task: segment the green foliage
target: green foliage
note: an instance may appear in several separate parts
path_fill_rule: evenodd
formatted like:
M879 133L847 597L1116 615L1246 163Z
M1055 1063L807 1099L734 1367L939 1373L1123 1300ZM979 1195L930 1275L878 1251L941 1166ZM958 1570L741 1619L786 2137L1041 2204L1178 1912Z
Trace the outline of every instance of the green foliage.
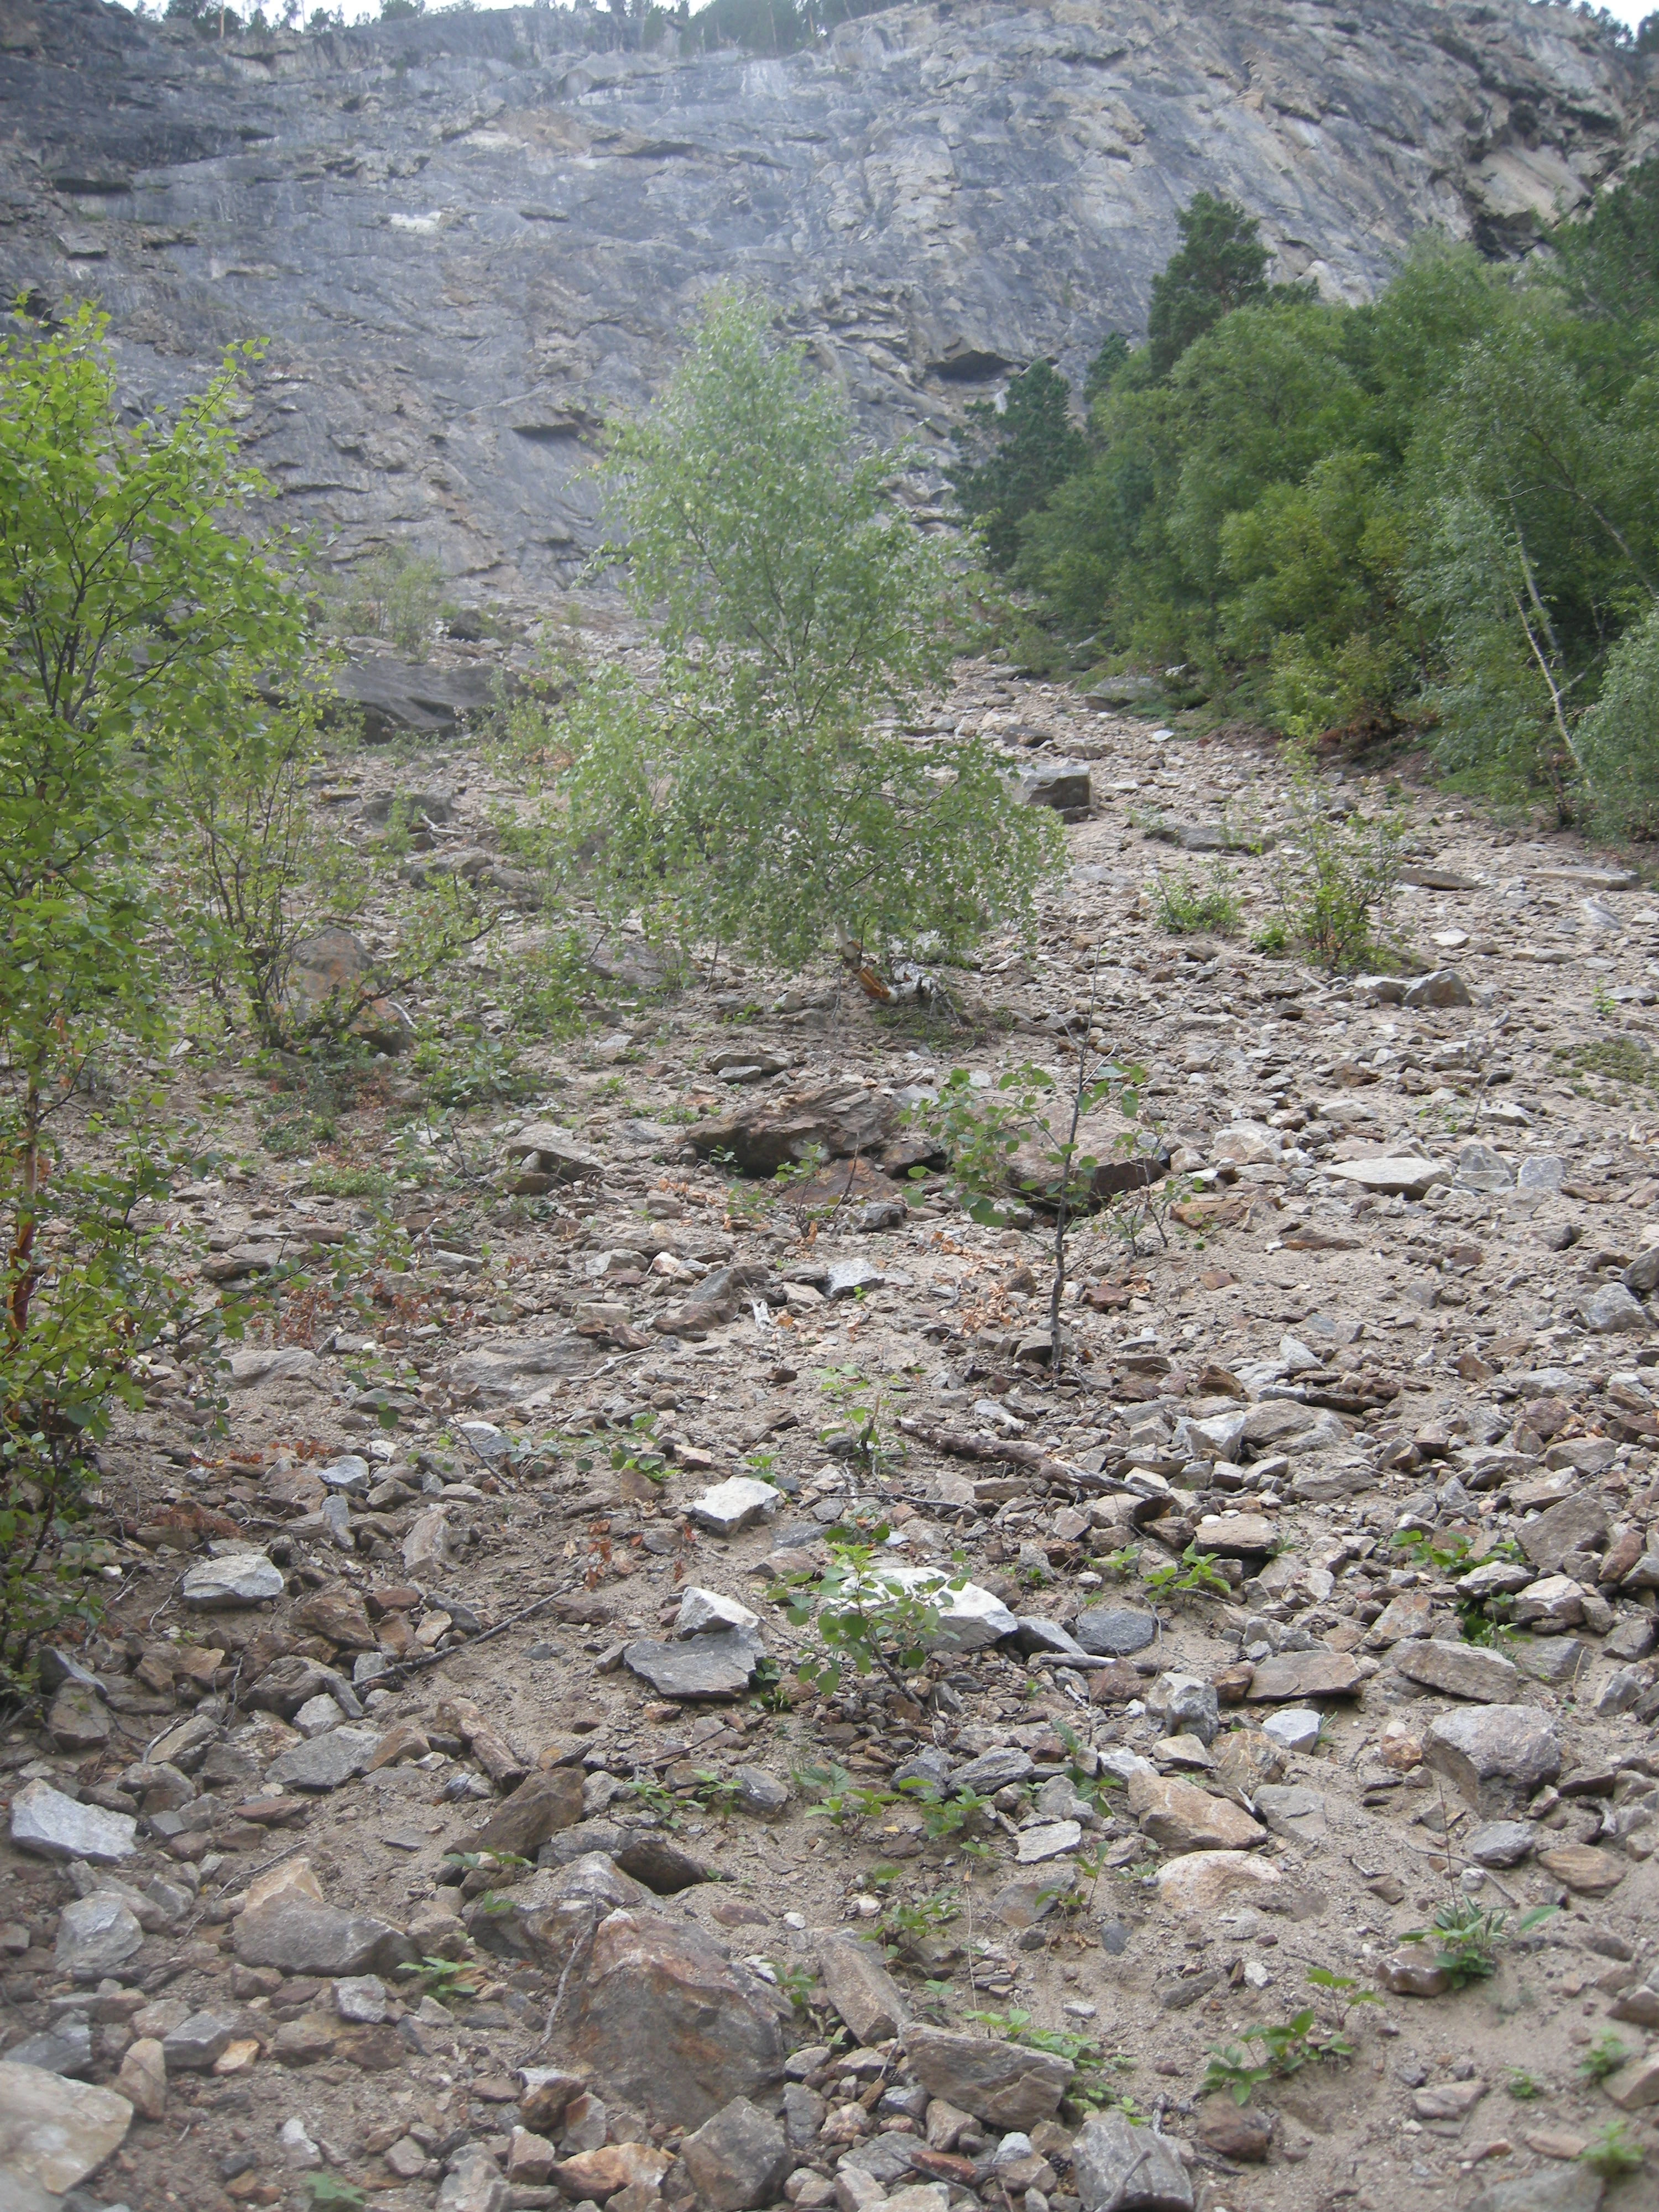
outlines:
M1204 2094L1225 2092L1241 2106L1248 2103L1255 2090L1267 2080L1291 2076L1312 2062L1333 2063L1352 2057L1355 2047L1340 2029L1322 2028L1313 2008L1304 2008L1285 2022L1265 2025L1248 2031L1239 2042L1212 2047L1201 2087ZM1251 2045L1256 2046L1260 2057L1251 2057Z
M309 2206L316 2212L352 2212L369 2203L362 2188L325 2172L316 2172L302 2176L302 2185L306 2191ZM402 0L402 4L408 5L410 0Z
M1153 283L1148 319L1146 369L1152 377L1164 377L1189 347L1232 310L1265 296L1267 251L1260 244L1258 223L1236 204L1200 191L1176 217L1182 244Z
M1238 896L1224 869L1218 862L1212 870L1206 884L1184 870L1174 877L1156 876L1150 888L1157 922L1167 933L1180 935L1205 933L1231 938L1237 933L1242 919Z
M1216 1566L1216 1556L1203 1552L1194 1541L1185 1547L1180 1563L1166 1562L1148 1571L1143 1579L1148 1592L1171 1596L1181 1595L1227 1595L1231 1587Z
M1613 2032L1605 2031L1589 2045L1579 2061L1578 2070L1582 2079L1590 2083L1599 2084L1622 2068L1635 2054Z
M1458 1989L1494 1974L1501 1945L1549 1918L1558 1908L1552 1905L1530 1908L1509 1929L1509 1912L1499 1907L1480 1907L1465 1894L1454 1893L1437 1909L1431 1927L1405 1932L1401 1941L1434 1945L1435 1963L1445 1970L1453 1987Z
M1070 420L1070 387L1046 361L1040 360L1009 382L999 405L988 401L975 402L954 434L960 460L949 473L963 516L983 529L987 557L994 570L1010 569L1018 550L1018 523L1084 463L1087 443Z
M416 554L402 545L393 545L356 565L333 582L328 592L331 626L343 636L374 635L388 641L410 659L423 660L440 623L458 611L445 596L445 572L437 559ZM406 5L402 12L416 12Z
M1005 1072L990 1089L977 1088L968 1068L953 1068L940 1085L936 1101L916 1108L912 1118L939 1136L974 1219L986 1225L1000 1224L1009 1202L1028 1198L1049 1213L1053 1224L1053 1262L1048 1292L1050 1371L1059 1371L1066 1350L1060 1307L1068 1275L1068 1240L1078 1219L1094 1210L1102 1159L1094 1148L1100 1117L1109 1110L1122 1119L1109 1138L1113 1158L1133 1166L1144 1148L1133 1121L1146 1072L1139 1066L1121 1063L1085 1048L1078 1052L1074 1074L1064 1084L1049 1070L1030 1062Z
M1580 2162L1607 2179L1615 2179L1643 2169L1646 2155L1640 2143L1630 2135L1626 2121L1616 2118L1607 2124L1580 2153Z
M1147 345L1092 382L1093 432L1088 459L1020 523L1016 572L1054 626L1122 665L1176 672L1188 696L1257 715L1297 740L1331 732L1422 731L1446 770L1497 792L1551 791L1559 810L1620 836L1659 828L1659 410L1655 404L1652 331L1659 309L1659 161L1648 161L1551 234L1551 254L1500 267L1437 240L1425 240L1376 299L1360 308L1323 304L1300 287L1267 288L1259 250L1239 212L1207 205L1160 282Z
M1545 2094L1544 2085L1525 2069L1517 2067L1510 2069L1505 2085L1507 2094L1515 2100L1525 2103L1534 2100Z
M0 1668L15 1675L62 1609L84 1610L92 1589L72 1534L114 1397L137 1402L131 1362L180 1308L181 1295L158 1260L143 1210L167 1190L166 1142L145 1126L158 1102L136 1082L135 1056L161 1047L168 1028L151 855L171 815L174 776L255 708L256 682L298 667L305 647L304 605L275 564L283 540L260 551L222 526L265 488L243 461L231 418L241 354L230 354L210 390L168 419L125 421L101 318L82 309L56 330L0 338ZM75 1129L99 1170L70 1165L64 1141ZM125 1095L125 1113L87 1113L88 1098Z
M883 1561L881 1548L888 1532L883 1526L864 1544L830 1540L829 1564L819 1575L804 1569L787 1578L786 1611L797 1627L814 1622L824 1656L802 1661L797 1669L801 1680L829 1695L838 1686L846 1664L861 1677L878 1669L902 1691L904 1672L921 1665L938 1636L950 1594L964 1587L966 1573L937 1571L925 1577L902 1577Z
M477 1966L469 1961L458 1962L428 1954L417 1961L409 1962L395 1969L399 1976L417 1982L422 1995L430 1995L441 2002L449 2003L474 1997L477 1993Z
M1390 909L1398 878L1402 830L1398 816L1388 812L1369 819L1357 814L1333 820L1304 755L1292 756L1292 836L1274 854L1273 887L1286 943L1298 944L1328 969L1346 969L1366 965L1379 951L1374 932Z
M759 309L723 295L704 312L689 354L650 416L617 433L605 479L633 605L655 625L660 666L648 684L614 668L592 672L550 713L548 759L562 759L556 834L568 865L584 866L608 915L641 915L653 935L686 945L729 945L794 970L833 936L851 957L878 957L927 933L945 955L973 944L994 922L1026 918L1035 886L1058 848L1053 817L1012 802L994 756L976 739L917 745L878 726L884 716L905 722L948 672L966 611L968 580L949 545L917 530L894 495L902 454L860 452L843 401L794 348L775 344Z

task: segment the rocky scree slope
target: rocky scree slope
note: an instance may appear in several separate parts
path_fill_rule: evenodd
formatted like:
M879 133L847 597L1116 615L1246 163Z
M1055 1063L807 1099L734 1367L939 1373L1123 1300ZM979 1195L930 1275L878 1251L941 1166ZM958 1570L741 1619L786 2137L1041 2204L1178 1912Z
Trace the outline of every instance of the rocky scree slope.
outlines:
M1151 872L1225 848L1253 927L1288 815L1252 753L1170 735L970 665L937 720L982 732L1078 818L1039 939L957 980L963 1030L734 973L667 1004L612 980L584 1044L537 1048L547 1088L520 1112L443 1128L368 1099L317 1165L264 1156L250 1115L235 1175L179 1188L172 1221L210 1291L295 1262L281 1338L234 1355L228 1440L196 1421L189 1352L157 1359L105 1459L112 1609L103 1636L57 1663L48 1709L0 1744L0 2163L27 2203L301 2207L325 2175L398 2212L836 2206L838 2212L1593 2212L1648 2201L1659 2101L1659 1530L1657 903L1569 836L1526 840L1433 794L1413 799L1397 930L1411 972L1344 983L1231 942L1163 935L1144 891ZM1054 1064L1090 1009L1103 1034L1133 1042L1179 1179L1167 1228L1103 1216L1080 1250L1078 1370L1053 1382L1043 1362L1043 1229L975 1227L937 1180L916 1186L900 1109L951 1065ZM876 1677L823 1699L788 1686L806 1650L779 1589L860 1519L890 1523L895 1567L967 1570L939 1650L896 1691ZM1354 2055L1259 2085L1244 2107L1202 2092L1206 2053L1318 2004L1326 2035L1345 2007L1313 1969L1382 1993L1347 2017ZM368 1328L310 1328L304 1280L327 1274L362 1210L330 1183L382 1162L410 1249L367 1279ZM356 806L372 822L394 787L485 849L503 796L460 746L359 766ZM1490 1978L1460 1990L1407 1935L1455 1903L1510 1915ZM715 1171L715 1151L762 1167L816 1139L830 1180L779 1187ZM1647 2169L1608 2185L1579 2155L1615 2123ZM1170 1587L1194 1547L1225 1589ZM1355 775L1324 786L1332 808L1382 797ZM856 1449L856 1404L878 1412L875 1462ZM1480 1644L1464 1628L1504 1611L1514 1632Z
M592 543L592 434L613 410L644 405L666 372L684 318L711 283L737 280L771 295L884 434L912 431L936 452L964 402L1012 368L1052 357L1077 381L1106 331L1141 327L1152 277L1176 244L1175 215L1198 187L1231 194L1261 218L1278 274L1364 297L1427 226L1508 252L1653 142L1655 64L1613 51L1565 9L1383 0L1363 9L1262 0L1176 8L1133 0L894 9L845 26L817 48L780 59L623 50L615 24L549 9L452 13L319 38L250 33L221 41L87 0L0 0L0 279L52 313L90 298L109 309L136 405L179 397L232 339L270 338L244 434L293 509L321 526L338 553L410 542L503 592L565 580Z

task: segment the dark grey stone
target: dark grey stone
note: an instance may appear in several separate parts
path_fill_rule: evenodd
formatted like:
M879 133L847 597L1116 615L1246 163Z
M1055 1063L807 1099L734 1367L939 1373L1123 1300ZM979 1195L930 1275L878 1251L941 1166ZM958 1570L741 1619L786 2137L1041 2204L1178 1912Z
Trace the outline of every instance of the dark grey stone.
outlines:
M1156 1616L1129 1607L1099 1606L1079 1615L1075 1625L1076 1639L1085 1652L1108 1657L1127 1657L1150 1645L1158 1635L1158 1624Z

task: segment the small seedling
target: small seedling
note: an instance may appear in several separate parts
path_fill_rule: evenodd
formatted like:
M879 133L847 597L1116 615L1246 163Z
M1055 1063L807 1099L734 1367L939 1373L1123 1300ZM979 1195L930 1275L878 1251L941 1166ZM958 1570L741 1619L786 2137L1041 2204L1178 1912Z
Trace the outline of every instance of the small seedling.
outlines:
M1535 1906L1523 1913L1510 1931L1508 1913L1499 1907L1481 1907L1465 1896L1453 1896L1438 1909L1430 1927L1406 1932L1403 1942L1434 1943L1436 1963L1445 1971L1453 1989L1460 1989L1474 1981L1490 1978L1496 1970L1498 1949L1514 1936L1521 1936L1552 1916L1558 1908L1552 1905Z
M1516 2067L1511 2069L1505 2085L1508 2094L1516 2101L1530 2102L1545 2094L1545 2086L1523 2069Z
M1606 2031L1592 2043L1579 2062L1578 2072L1586 2082L1600 2084L1627 2063L1632 2053L1616 2034Z
M347 2212L347 2208L360 2208L367 2205L368 2198L362 2188L325 2172L315 2172L304 2176L302 2185L307 2192L311 2208L337 2208L337 2212Z
M1319 2034L1317 2016L1311 2008L1302 2008L1287 2021L1250 2029L1240 2042L1212 2048L1201 2087L1206 2094L1219 2091L1231 2094L1239 2106L1247 2104L1255 2087L1270 2078L1286 2078L1312 2062L1333 2063L1352 2057L1354 2047L1340 2028ZM1327 1976L1322 1986L1343 1986L1346 1978ZM1252 2058L1247 2045L1260 2045L1261 2058Z
M1643 2148L1628 2134L1626 2123L1620 2118L1608 2123L1580 2154L1580 2162L1609 2180L1640 2170L1645 2162Z
M1170 1595L1187 1594L1228 1596L1231 1587L1216 1566L1215 1555L1206 1553L1194 1541L1187 1546L1179 1562L1166 1562L1147 1572L1144 1579L1147 1591Z
M418 1980L423 1995L430 1995L441 2003L473 1998L478 1994L476 1977L478 1968L468 1962L457 1962L430 1955L397 1968L398 1974Z
M1158 926L1170 934L1206 933L1227 938L1237 934L1242 914L1237 896L1226 872L1218 863L1206 884L1186 870L1172 877L1156 876L1148 888Z
M904 1676L921 1666L938 1636L951 1594L963 1587L967 1577L963 1569L921 1583L902 1581L882 1556L887 1531L884 1526L871 1530L869 1542L830 1541L830 1564L818 1576L805 1569L787 1578L785 1605L790 1619L798 1627L813 1620L826 1650L823 1658L802 1660L797 1674L823 1695L834 1694L847 1662L860 1677L878 1669L901 1693L908 1694Z

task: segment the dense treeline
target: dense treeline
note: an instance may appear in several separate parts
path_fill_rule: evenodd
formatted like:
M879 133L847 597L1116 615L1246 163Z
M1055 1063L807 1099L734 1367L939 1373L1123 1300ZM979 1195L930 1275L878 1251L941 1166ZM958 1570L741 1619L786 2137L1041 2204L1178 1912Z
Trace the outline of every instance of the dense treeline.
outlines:
M1071 422L1064 381L1042 362L1013 382L1002 410L973 410L956 479L963 509L983 526L989 557L1025 589L1048 628L1115 668L1176 672L1186 692L1258 716L1289 735L1422 729L1448 769L1494 787L1551 787L1563 809L1614 832L1659 831L1659 167L1652 161L1600 198L1588 218L1556 226L1544 251L1522 269L1485 264L1472 249L1426 240L1373 303L1356 308L1323 303L1304 285L1270 285L1255 224L1241 210L1200 193L1182 218L1182 246L1156 284L1145 344L1109 340L1088 380L1086 434Z

